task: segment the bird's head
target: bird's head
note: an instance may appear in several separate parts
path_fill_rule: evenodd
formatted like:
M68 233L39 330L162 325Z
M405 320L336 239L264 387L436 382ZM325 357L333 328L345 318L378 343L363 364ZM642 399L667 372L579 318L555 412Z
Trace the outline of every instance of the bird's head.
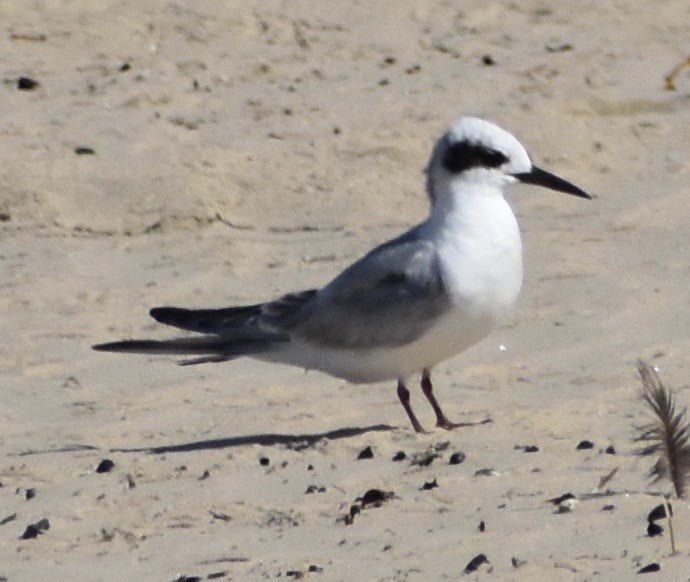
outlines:
M468 183L483 184L498 187L518 181L541 186L588 199L592 197L571 183L532 164L528 154L520 142L511 134L492 123L482 119L473 117L462 117L453 123L446 132L435 144L427 168L427 191L433 203L440 193L449 191ZM488 192L497 188L487 188Z

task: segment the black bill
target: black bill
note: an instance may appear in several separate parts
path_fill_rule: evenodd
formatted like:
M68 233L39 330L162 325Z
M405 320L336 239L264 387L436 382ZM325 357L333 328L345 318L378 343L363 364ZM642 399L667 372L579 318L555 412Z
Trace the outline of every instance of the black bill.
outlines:
M554 190L581 197L592 200L592 196L571 183L551 173L534 166L531 171L514 175L518 180L524 183L542 186Z

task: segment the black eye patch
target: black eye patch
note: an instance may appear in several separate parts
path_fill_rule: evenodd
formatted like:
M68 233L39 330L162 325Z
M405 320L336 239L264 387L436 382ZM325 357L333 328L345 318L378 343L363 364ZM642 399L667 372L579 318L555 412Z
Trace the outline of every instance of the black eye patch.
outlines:
M501 152L490 148L484 145L467 141L462 141L450 145L445 152L441 161L443 167L448 171L452 173L459 173L477 167L496 168L508 161L507 156Z

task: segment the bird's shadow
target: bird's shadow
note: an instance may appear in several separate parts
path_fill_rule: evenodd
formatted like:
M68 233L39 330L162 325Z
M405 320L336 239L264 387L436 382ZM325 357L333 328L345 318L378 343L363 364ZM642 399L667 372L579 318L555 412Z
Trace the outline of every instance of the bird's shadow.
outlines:
M158 454L209 450L236 447L257 444L263 446L284 445L299 451L312 446L322 439L333 440L348 438L371 432L378 432L391 431L397 428L389 425L380 424L367 427L350 427L314 434L281 434L269 433L202 440L184 443L164 445L152 447L124 448L111 448L110 452L133 453L145 453Z
M350 427L314 434L280 434L270 433L229 437L203 440L185 443L164 445L152 447L110 448L109 452L134 453L144 453L157 454L209 450L227 448L256 444L263 446L283 445L295 450L302 450L313 446L322 439L333 440L348 438L372 432L395 431L398 427L382 424L365 427ZM47 454L81 452L88 451L100 451L99 447L93 445L81 443L72 443L61 446L45 449L30 449L9 455L18 457Z

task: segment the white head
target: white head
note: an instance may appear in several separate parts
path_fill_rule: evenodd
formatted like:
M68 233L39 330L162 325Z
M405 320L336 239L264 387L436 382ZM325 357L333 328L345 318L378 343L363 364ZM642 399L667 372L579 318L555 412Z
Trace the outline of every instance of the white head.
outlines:
M427 169L427 191L433 203L439 195L450 192L464 184L476 182L499 189L504 185L518 181L542 186L585 198L591 198L590 195L568 182L533 165L525 149L514 136L492 123L475 117L462 117L453 123L448 130L434 145Z

